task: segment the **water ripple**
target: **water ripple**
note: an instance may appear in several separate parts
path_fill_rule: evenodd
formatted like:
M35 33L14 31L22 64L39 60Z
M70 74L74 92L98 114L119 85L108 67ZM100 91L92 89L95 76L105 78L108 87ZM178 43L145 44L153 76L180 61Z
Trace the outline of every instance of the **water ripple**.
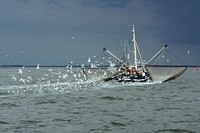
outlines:
M176 133L197 133L197 132L189 130L183 129L163 129L161 130L160 130L154 132L161 133L166 133L164 132L169 133L169 132Z
M104 96L99 99L101 99L110 100L108 101L119 100L123 100L123 98L116 97L112 96Z
M110 121L110 124L118 127L124 126L125 127L127 125L119 122L112 121L111 123Z
M0 108L7 108L18 107L18 105L11 103L1 103L0 106Z
M5 121L0 121L0 125L3 124L9 125L9 123Z

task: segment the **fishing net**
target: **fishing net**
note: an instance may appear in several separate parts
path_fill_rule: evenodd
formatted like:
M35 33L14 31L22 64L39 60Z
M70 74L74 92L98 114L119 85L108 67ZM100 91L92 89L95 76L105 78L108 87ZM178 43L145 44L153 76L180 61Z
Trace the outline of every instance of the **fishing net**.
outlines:
M187 70L187 67L183 61L182 61L177 57L168 49L167 45L165 45L148 63L146 66L146 68L149 74L152 81L157 82L164 82L172 80L180 76L183 72Z

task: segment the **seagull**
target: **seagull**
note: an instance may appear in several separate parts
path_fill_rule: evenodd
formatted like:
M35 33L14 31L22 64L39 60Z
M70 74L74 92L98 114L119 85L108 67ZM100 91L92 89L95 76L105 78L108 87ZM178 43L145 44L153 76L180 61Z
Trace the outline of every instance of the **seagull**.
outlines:
M103 76L104 78L107 74L107 72L105 70Z
M188 56L190 54L190 50L188 50L187 52Z
M30 83L32 81L32 77L30 76L28 76L26 80L26 81Z
M89 57L88 59L88 63L91 63L91 59Z
M9 55L5 54L5 56L4 54L5 58L9 58Z
M70 65L70 69L72 72L73 67L74 66Z
M68 77L67 73L65 74L63 74L62 78L64 79Z
M21 81L24 85L25 83L25 79L20 78L19 81Z
M17 81L17 78L13 75L12 74L12 79L16 81Z
M18 69L18 73L21 74L23 73L22 69Z
M39 69L39 63L36 68L37 69Z

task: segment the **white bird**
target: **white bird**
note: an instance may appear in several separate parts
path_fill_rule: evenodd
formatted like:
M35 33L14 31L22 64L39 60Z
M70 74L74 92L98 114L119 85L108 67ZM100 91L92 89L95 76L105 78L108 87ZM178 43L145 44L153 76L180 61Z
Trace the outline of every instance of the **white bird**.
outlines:
M32 81L32 77L30 76L29 76L26 78L30 81Z
M12 74L12 79L16 81L17 81L17 78L13 75Z
M96 65L91 63L91 68L97 68Z
M36 68L37 69L39 69L39 63Z
M25 79L20 78L20 80L18 81L21 81L24 85L25 83Z
M44 74L44 77L48 77L49 74Z
M89 57L88 59L88 63L91 63L91 59Z
M7 58L10 56L6 54L4 55L6 59Z
M79 72L78 74L78 78L81 78L81 74Z
M73 68L71 64L70 67L71 72Z
M190 50L188 50L187 52L188 56L190 54Z
M92 73L92 72L89 68L88 73Z
M107 74L107 72L105 70L103 76L104 78Z
M75 79L76 80L78 80L77 75L75 73L73 76Z
M23 73L22 69L18 69L18 73L21 74Z
M64 79L68 77L67 73L65 74L63 74L62 78Z

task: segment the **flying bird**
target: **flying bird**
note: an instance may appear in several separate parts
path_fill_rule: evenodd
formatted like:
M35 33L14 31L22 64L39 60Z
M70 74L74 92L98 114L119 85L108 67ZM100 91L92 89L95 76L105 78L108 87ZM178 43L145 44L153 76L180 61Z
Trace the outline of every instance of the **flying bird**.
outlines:
M4 55L5 58L9 58L9 55L5 54Z
M21 74L23 73L22 69L18 69L18 73Z

